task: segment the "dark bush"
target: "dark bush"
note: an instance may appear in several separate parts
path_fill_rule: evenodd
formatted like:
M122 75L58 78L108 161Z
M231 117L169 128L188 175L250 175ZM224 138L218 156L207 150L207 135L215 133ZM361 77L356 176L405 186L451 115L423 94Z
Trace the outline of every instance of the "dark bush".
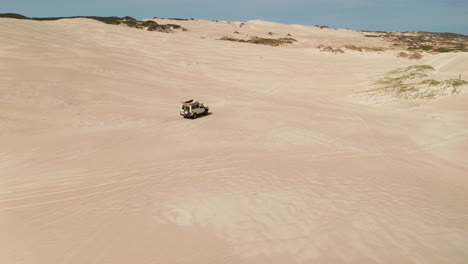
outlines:
M434 51L442 53L450 52L454 51L454 49L446 48L438 48Z
M153 24L157 24L157 22L150 20L146 21L143 21L141 24L142 26L147 27L151 26Z
M141 21L137 20L133 17L127 16L120 18L115 16L109 17L87 16L62 17L46 17L40 18L36 17L30 18L17 14L7 13L9 14L0 14L0 17L5 17L21 19L30 19L40 21L47 21L63 19L70 18L85 18L92 19L108 24L115 25L124 24L130 27L141 29L148 27L148 31L172 32L172 29L180 29L183 31L187 31L187 29L175 24L161 25L155 22L150 20L146 21ZM173 19L176 20L189 20L187 19Z
M147 30L150 31L156 31L161 32L168 33L172 32L172 30L170 26L166 25L155 24L151 24L148 28Z
M172 27L174 29L179 29L182 27L180 25L172 24L167 24L167 26Z
M6 18L23 19L31 19L28 17L24 16L20 14L12 13L2 13L4 14L0 14L0 18Z
M173 20L184 21L188 21L189 19L179 18L169 18L167 19ZM193 20L193 18L190 19L191 20Z
M89 17L84 17L96 20L107 24L111 24L116 25L121 24L122 19L118 17L114 16L110 17L98 17L93 16Z
M273 46L278 46L286 44L293 44L291 43L297 42L297 40L292 38L285 38L273 39L257 37L252 37L248 40L238 39L230 37L225 36L219 39L220 40L233 41L238 42L249 43L266 45Z
M128 20L124 21L121 23L125 24L130 27L141 27L141 23L137 23L139 22L135 20Z

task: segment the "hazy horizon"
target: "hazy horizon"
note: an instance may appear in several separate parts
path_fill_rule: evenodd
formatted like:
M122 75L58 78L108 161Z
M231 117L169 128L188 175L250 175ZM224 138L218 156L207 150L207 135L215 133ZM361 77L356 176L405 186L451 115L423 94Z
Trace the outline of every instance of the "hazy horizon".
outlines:
M262 20L286 24L317 25L324 25L335 28L348 28L356 30L383 31L415 31L450 32L468 35L468 20L465 16L468 12L468 5L467 1L455 0L444 1L434 0L425 1L419 0L409 2L400 0L388 2L389 1L353 0L349 1L339 0L326 1L322 0L306 1L302 0L280 1L273 3L263 0L246 1L242 0L235 2L204 0L199 1L183 0L170 1L164 0L155 1L147 0L138 0L134 1L122 0L113 1L107 0L95 1L87 0L62 4L54 0L45 0L40 3L30 0L17 1L6 0L0 13L16 13L31 17L80 16L131 16L141 20L155 17L168 18L191 18L205 20L245 21L252 20Z

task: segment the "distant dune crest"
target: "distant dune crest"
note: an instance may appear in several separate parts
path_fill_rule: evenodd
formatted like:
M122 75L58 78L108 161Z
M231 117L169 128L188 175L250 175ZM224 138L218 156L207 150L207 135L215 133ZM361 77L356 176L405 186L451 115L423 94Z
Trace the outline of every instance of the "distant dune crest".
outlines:
M74 19L48 18L30 19L10 14L0 21L0 263L67 264L107 263L118 264L211 264L410 263L415 264L466 263L468 258L468 91L468 52L464 51L465 37L450 34L366 32L317 26L299 26L257 21L238 22L156 18L139 20L128 17L82 17ZM183 118L186 110L202 114L200 105L180 105L191 97L210 106L208 114L196 119Z

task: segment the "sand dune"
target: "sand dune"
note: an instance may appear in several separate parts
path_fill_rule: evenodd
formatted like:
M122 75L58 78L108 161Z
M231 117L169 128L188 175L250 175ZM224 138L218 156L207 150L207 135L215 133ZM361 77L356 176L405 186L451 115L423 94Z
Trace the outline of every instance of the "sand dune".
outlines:
M378 98L367 98L375 103L363 103L352 96L370 88L371 84L388 71L416 64L434 67L434 79L468 77L467 53L424 55L420 62L397 58L394 52L347 52L338 56L315 49L318 44L340 46L348 44L372 47L391 46L382 39L364 37L362 32L250 21L240 28L240 22L185 21L155 20L159 22L180 24L189 31L170 34L109 25L88 19L68 19L56 21L33 21L2 18L0 22L0 209L0 263L465 263L468 258L468 162L468 94L465 87L461 93L429 100L395 100L379 103ZM235 31L245 36L278 37L289 34L299 41L293 45L274 47L216 40ZM213 114L194 120L184 119L177 115L180 101L194 98L206 102Z

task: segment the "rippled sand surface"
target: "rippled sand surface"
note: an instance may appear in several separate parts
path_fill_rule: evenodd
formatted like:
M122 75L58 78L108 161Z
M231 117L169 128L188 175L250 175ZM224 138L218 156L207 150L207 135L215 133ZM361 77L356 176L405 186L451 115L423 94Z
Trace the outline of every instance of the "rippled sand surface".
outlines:
M220 41L215 38L234 29L232 22L180 21L190 31L166 34L108 25L93 20L77 19L45 22L0 19L0 236L0 263L9 263L396 263L467 263L468 256L468 92L428 102L392 102L384 104L355 102L352 95L368 88L370 82L389 70L414 64L429 64L442 76L468 76L467 53L433 55L417 62L396 58L394 54L363 53L325 54L311 47L318 43L370 41L369 45L381 45L372 38L362 38L359 32L280 25L261 21L248 22L242 31L253 34L272 31L298 36L298 44L288 47L272 47ZM194 98L210 106L213 114L194 120L180 118L178 114L180 101Z

